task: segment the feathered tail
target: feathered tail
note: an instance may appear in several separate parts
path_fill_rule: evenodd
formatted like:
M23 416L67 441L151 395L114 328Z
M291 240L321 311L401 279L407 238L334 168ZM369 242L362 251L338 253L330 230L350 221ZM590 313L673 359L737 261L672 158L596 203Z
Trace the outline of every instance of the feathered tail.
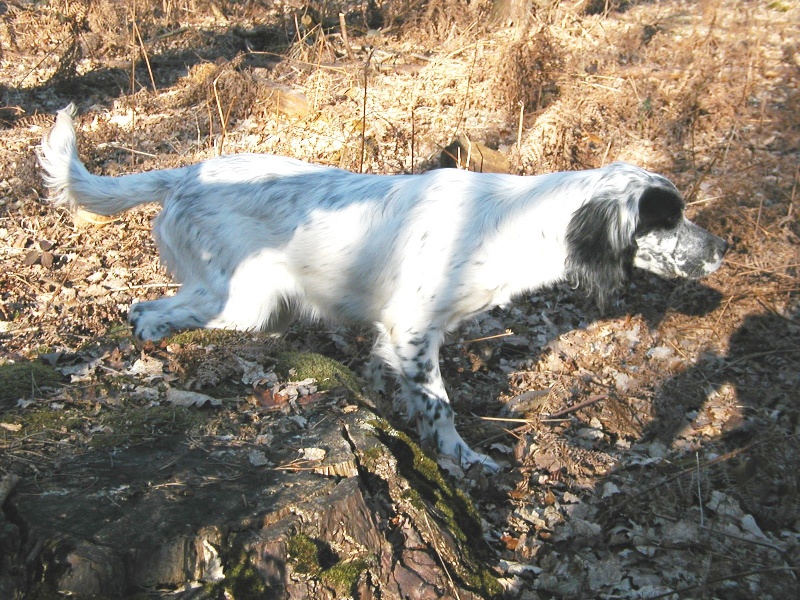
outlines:
M73 121L77 109L73 103L58 112L55 125L50 134L43 139L38 155L39 161L44 171L45 184L55 193L54 200L58 205L67 205L71 208L81 207L92 213L109 216L129 209L142 203L162 201L182 175L177 172L183 169L160 170L117 177L99 176L89 173L79 158Z

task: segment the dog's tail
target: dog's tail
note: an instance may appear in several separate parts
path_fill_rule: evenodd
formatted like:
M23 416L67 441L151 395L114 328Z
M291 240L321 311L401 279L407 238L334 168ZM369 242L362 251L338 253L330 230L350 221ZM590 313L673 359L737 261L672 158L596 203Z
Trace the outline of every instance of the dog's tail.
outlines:
M129 209L137 205L148 202L161 202L178 179L177 169L154 171L117 177L99 176L89 173L79 158L73 121L77 109L73 103L58 112L55 125L50 134L43 139L38 155L39 161L44 171L45 184L54 192L55 204L67 205L71 208L81 207L92 213L109 216Z

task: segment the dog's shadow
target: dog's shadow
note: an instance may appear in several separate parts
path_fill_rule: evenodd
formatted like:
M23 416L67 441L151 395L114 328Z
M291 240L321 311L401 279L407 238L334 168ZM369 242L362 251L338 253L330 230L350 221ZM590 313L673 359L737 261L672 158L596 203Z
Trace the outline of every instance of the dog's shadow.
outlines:
M514 361L518 364L535 366L550 349L551 343L569 332L586 328L600 321L640 316L649 330L656 330L667 315L704 316L719 308L723 296L719 291L696 280L667 281L654 275L636 272L630 285L609 308L601 312L591 299L580 290L573 289L567 284L561 284L521 298L510 308L497 308L478 318L478 329L466 323L459 332L460 339L452 340L443 347L442 357L446 373L445 381L451 384L460 380L475 377L480 379L480 385L493 387L492 398L509 388L506 376L492 377L486 375L506 371L500 363L503 359ZM464 369L464 356L469 363L470 369ZM531 330L526 323L539 322ZM475 333L482 326L482 335ZM520 310L524 316L519 318Z

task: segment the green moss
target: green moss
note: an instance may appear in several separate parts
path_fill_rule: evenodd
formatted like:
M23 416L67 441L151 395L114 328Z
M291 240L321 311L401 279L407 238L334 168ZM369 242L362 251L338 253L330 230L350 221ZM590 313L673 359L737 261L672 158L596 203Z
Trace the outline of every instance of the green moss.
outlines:
M369 422L374 428L380 441L387 446L396 458L398 473L409 482L410 487L402 492L401 500L416 511L427 511L430 505L435 506L437 518L444 520L444 526L459 542L468 570L460 569L455 573L465 586L488 598L502 596L502 587L493 575L477 558L474 550L482 544L483 536L480 516L467 495L450 484L437 465L409 436L395 429L384 420L375 418Z
M234 600L261 600L269 597L270 589L254 565L248 553L242 552L225 570L224 580L210 584L206 588L209 597L223 597L230 598Z
M785 2L777 0L768 3L768 8L775 10L779 12L787 12L792 9L792 4L788 2Z
M189 329L191 330L179 331L169 336L168 340L169 344L206 346L223 344L241 337L244 334L240 331L221 329Z
M325 569L322 565L325 553L331 554L330 550L325 543L314 539L303 533L298 533L287 539L287 559L294 572L300 574L319 579L324 585L335 590L339 596L349 596L359 576L369 565L369 560L362 558L345 561L340 561L334 557L335 563Z
M369 561L363 558L340 562L320 573L320 580L327 586L335 590L338 596L350 596L357 581L360 574L369 567Z
M287 551L288 559L296 573L316 576L321 570L319 559L319 551L318 546L312 538L302 533L298 533L287 540Z
M149 437L172 433L187 433L196 432L200 427L208 422L210 412L185 407L169 406L123 406L101 413L99 420L100 426L89 442L90 446L97 449L122 445Z
M41 387L53 387L63 384L64 378L54 369L37 361L10 363L0 365L0 400L14 400L38 394Z
M103 449L138 442L145 438L172 433L196 432L213 417L213 413L183 407L163 406L130 406L123 405L103 410L93 418L88 417L78 408L53 408L47 404L6 412L3 417L4 422L21 425L19 431L5 432L9 437L21 439L49 431L49 438L56 440L70 439L79 444L86 443L92 449Z
M2 419L6 422L23 426L18 431L9 433L10 437L22 438L48 431L53 433L58 438L69 435L77 431L82 431L83 419L74 411L67 409L55 409L48 406L30 407L21 411L13 410L6 413Z
M261 600L266 597L267 589L267 585L253 564L248 554L242 553L238 560L233 566L228 569L222 582L222 587L224 587L229 596L237 600Z
M360 387L357 379L350 369L334 360L319 354L308 352L291 352L287 351L279 353L277 357L278 361L275 370L278 375L287 379L302 380L308 378L314 378L321 390L332 389L343 385L352 391L360 394Z
M365 450L360 458L364 466L368 471L373 472L376 468L378 463L384 454L384 450L379 446L375 446Z

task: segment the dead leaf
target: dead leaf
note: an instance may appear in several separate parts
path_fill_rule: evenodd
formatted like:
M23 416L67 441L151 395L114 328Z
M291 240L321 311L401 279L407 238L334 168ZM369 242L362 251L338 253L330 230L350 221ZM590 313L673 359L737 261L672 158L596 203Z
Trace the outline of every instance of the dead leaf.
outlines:
M207 404L211 406L222 406L222 401L205 394L184 390L180 390L168 388L166 394L166 401L176 406L192 407L190 406L202 407Z
M311 461L323 461L327 453L324 449L311 447L312 448L303 448L299 449L299 453L301 454L303 459Z
M271 464L267 458L265 453L257 450L251 450L248 454L248 459L251 465L257 467L266 465Z
M252 397L256 402L260 406L266 410L271 411L281 409L283 406L288 405L289 397L288 395L279 391L274 391L277 387L262 389L256 388Z
M156 358L148 356L143 357L143 358L136 360L133 364L127 371L128 375L144 376L147 381L151 381L154 379L163 375L164 362Z
M517 548L519 541L518 539L512 536L507 534L503 534L500 539L504 544L507 549L513 551Z
M56 370L66 376L69 376L72 383L89 381L93 376L97 367L102 363L102 358L95 358L95 359L79 364L57 367Z

